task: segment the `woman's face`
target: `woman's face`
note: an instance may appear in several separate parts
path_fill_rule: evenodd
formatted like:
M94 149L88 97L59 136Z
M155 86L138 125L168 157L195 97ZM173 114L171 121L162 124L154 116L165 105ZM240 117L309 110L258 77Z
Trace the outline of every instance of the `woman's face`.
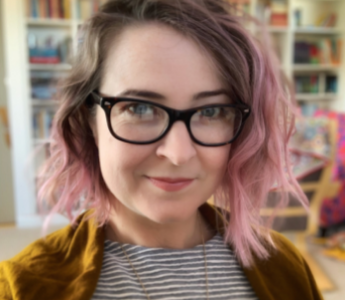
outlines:
M194 214L200 205L207 201L222 180L226 169L230 149L230 145L218 147L205 147L194 143L189 136L186 126L182 121L176 122L166 136L158 142L146 145L129 144L115 139L108 130L104 112L98 105L94 130L96 142L98 146L101 171L107 186L121 209L134 216L141 216L154 222L164 224L186 220ZM126 93L127 97L143 99L159 103L172 108L181 110L214 103L226 103L230 101L225 94L206 97L195 100L194 96L202 92L219 90L224 88L210 57L200 50L197 44L170 28L155 24L127 27L110 48L100 88L100 93L109 96L119 96ZM161 97L139 97L127 92L132 90L139 91L148 91L161 95Z

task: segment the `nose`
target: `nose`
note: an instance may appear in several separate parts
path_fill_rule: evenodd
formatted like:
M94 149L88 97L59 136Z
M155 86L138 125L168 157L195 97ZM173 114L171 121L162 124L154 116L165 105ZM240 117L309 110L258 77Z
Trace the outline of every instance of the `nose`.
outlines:
M191 139L185 124L181 121L176 121L173 125L170 130L165 137L161 140L156 152L158 157L165 157L171 161L171 163L177 166L182 165L186 163L196 156L197 152L196 153L195 145Z

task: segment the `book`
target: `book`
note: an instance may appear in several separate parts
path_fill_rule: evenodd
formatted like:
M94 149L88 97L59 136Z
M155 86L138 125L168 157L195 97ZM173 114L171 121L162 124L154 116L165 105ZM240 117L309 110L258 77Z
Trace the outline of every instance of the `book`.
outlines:
M339 65L341 62L342 40L337 38L322 38L320 39L314 41L316 42L304 41L296 41L294 45L294 63L301 64L324 64Z
M243 13L249 14L250 12L250 0L229 0L229 3L233 5L233 7L235 7L238 13L238 15L243 15Z
M271 13L270 16L270 25L273 26L287 26L288 24L288 9L287 2L284 0L272 0L270 6Z
M77 5L77 15L79 19L84 20L88 19L90 17L96 12L100 9L99 8L107 2L107 0L78 0Z
M29 32L28 37L29 59L30 63L48 64L69 63L71 59L72 47L72 40L68 35L64 38L58 37L53 34L49 36L43 36L41 37L39 33L35 33Z
M337 93L338 89L338 80L337 76L333 75L330 75L326 76L326 88L325 92L328 93Z
M60 59L57 57L30 57L29 62L33 64L58 64L60 63Z
M308 93L319 93L319 77L316 75L310 75L306 76L295 76L294 80L295 86L295 92L299 94Z
M70 0L26 0L26 11L28 17L37 18L65 19L71 19L71 4ZM86 1L90 3L91 0Z
M39 17L41 18L45 18L47 17L46 13L46 9L45 4L46 6L46 1L44 0L39 0Z
M31 0L31 17L36 18L40 17L39 16L39 5L38 1L40 0Z
M55 19L59 18L59 8L58 1L60 0L50 0L51 2L51 13L50 17Z
M70 0L63 0L63 6L64 18L66 19L70 19L71 17L71 7Z
M43 100L41 101L49 100L53 100L56 98L57 90L57 85L58 81L62 78L62 74L57 72L45 71L32 71L30 73L31 95L32 99Z
M41 109L39 110L34 112L32 121L33 127L33 135L35 139L48 139L50 136L53 119L55 112L47 109Z
M317 17L314 23L314 26L319 27L334 27L336 26L337 18L337 14L333 12L331 13L325 12L327 13L323 13Z

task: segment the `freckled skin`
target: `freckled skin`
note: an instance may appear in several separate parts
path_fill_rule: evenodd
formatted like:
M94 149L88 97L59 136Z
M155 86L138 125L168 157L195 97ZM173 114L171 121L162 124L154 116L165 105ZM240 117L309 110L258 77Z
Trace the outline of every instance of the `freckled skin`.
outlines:
M96 119L93 125L95 138L99 149L99 155L102 174L107 185L113 196L114 209L112 214L110 238L141 245L162 247L186 247L195 235L197 210L213 193L222 179L226 169L230 149L230 145L218 147L206 147L195 144L190 138L184 123L180 122L175 123L168 134L157 143L146 145L137 145L121 142L112 136L107 127L105 114L101 108L97 107ZM225 103L226 97L221 95L193 101L193 95L205 91L211 91L224 88L211 58L199 48L197 44L170 28L155 23L126 28L111 46L108 56L100 90L101 93L110 96L116 96L128 89L150 90L165 96L166 100L151 100L176 109L186 109L197 106L215 103ZM185 177L194 179L193 183L180 191L168 192L158 188L145 177Z

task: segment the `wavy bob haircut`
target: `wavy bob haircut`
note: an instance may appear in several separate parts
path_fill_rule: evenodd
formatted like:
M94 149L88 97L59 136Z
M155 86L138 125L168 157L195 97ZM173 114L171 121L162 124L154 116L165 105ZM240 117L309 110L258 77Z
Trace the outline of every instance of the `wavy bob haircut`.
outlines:
M131 25L152 22L169 26L186 37L194 41L211 56L230 92L237 98L251 107L252 112L246 123L240 136L232 145L225 177L214 195L215 204L231 214L226 227L225 241L231 244L240 262L245 266L250 266L253 262L253 252L260 259L268 259L267 245L275 247L268 232L274 218L262 220L260 209L264 207L269 193L273 189L280 192L279 208L285 206L291 193L307 207L307 200L291 172L287 144L294 128L295 104L290 86L280 73L278 60L271 48L267 32L260 30L261 42L251 34L243 25L243 17L239 17L234 7L224 0L110 0L93 16L84 24L79 39L78 53L71 71L61 86L60 105L53 124L50 148L51 155L41 170L39 197L40 203L47 202L51 209L46 222L57 212L65 214L74 225L78 213L87 208L92 208L100 226L104 225L109 217L110 209L109 191L102 177L97 149L90 125L94 110L87 105L87 98L92 91L99 88L109 47L124 28ZM247 16L246 20L256 21Z

